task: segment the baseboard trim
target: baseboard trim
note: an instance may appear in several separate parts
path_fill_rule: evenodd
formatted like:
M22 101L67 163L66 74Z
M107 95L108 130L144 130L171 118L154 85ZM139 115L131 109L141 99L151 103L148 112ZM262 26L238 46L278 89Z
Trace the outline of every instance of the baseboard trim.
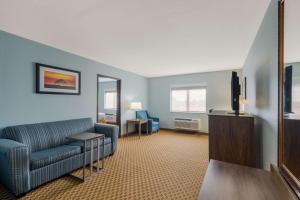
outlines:
M159 128L162 130L176 132L192 133L194 133L207 135L210 133L203 131L193 131L181 130L177 129L165 128ZM138 132L136 131L130 131L132 132L122 134L121 137L121 138L123 137L127 137L129 135L134 134L138 134Z
M209 133L205 131L194 131L190 130L192 131L184 130L175 129L167 128L161 128L161 130L163 130L175 132L184 132L189 133L187 132L195 133L204 134L208 135Z

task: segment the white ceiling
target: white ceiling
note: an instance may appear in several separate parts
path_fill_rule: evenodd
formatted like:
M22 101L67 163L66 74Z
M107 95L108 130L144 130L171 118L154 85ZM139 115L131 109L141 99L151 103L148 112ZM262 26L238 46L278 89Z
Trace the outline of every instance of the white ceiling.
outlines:
M285 62L287 63L300 62L300 11L299 13L300 5L300 1L298 0L289 0L285 1Z
M0 29L42 43L138 74L149 77L223 70L241 68L245 60L270 1L271 0L125 0L20 0L0 0Z

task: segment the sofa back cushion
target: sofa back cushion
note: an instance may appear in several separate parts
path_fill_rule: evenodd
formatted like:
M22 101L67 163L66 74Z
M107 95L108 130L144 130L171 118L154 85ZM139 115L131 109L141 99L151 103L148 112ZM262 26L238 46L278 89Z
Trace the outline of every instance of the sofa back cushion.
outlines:
M33 124L13 126L5 128L3 131L2 137L5 138L20 142L29 146L30 152L35 152L50 148L61 145L65 144L69 141L65 138L71 135L84 132L94 132L94 127L93 122L91 118L85 118L81 119L78 119L52 122Z

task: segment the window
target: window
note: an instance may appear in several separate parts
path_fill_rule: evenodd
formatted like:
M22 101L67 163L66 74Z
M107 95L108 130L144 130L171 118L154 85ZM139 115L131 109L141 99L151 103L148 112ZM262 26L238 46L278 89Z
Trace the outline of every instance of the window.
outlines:
M115 91L105 91L104 96L104 109L112 110L116 110L117 108L117 92Z
M172 88L171 91L171 112L206 112L206 88L200 87L183 87L181 88Z

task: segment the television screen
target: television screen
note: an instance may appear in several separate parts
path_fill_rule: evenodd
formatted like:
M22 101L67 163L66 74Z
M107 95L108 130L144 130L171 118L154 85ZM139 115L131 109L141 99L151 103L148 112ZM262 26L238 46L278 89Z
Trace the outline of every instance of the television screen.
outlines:
M240 90L239 77L237 76L237 72L233 71L232 73L231 86L231 100L232 110L234 110L237 115L239 112L239 102Z
M285 74L284 91L284 109L285 113L292 113L292 80L293 70L293 66L287 66L285 69Z

